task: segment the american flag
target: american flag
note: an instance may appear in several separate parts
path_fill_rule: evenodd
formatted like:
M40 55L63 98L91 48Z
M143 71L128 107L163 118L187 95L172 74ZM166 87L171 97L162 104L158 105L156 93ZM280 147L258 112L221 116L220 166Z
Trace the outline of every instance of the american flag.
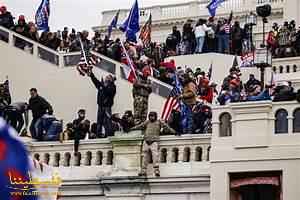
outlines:
M152 15L151 12L148 20L142 28L140 32L140 36L139 37L142 41L144 45L145 46L149 46L151 42L151 38L152 24Z
M242 60L240 65L241 69L243 67L253 67L254 63L254 52L249 52L241 56L241 60Z
M179 110L180 108L180 102L178 99L178 95L179 97L182 93L182 86L179 80L177 75L175 75L175 85L170 94L163 107L163 109L161 117L162 120L167 121L169 120L172 110Z
M101 62L101 59L98 58L92 55L90 55L88 59L87 57L87 62L84 56L81 57L79 63L77 65L77 69L80 74L80 75L84 76L91 70L93 65L95 65L100 62Z

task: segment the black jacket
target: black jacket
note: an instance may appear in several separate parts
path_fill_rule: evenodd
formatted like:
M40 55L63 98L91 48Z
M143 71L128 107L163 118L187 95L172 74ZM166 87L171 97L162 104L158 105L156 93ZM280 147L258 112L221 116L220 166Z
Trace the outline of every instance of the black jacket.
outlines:
M10 12L6 12L5 14L1 14L0 17L0 25L6 27L4 28L12 29L10 28L14 27L14 23L13 18Z
M114 99L116 92L116 87L114 83L112 82L106 85L105 85L103 81L99 81L92 72L91 77L91 79L98 91L97 102L98 106L103 107L112 107L114 103Z
M41 117L48 112L50 114L54 113L53 112L52 106L42 97L40 96L38 96L34 98L31 97L29 100L29 109L32 110L32 115L34 119L37 119Z

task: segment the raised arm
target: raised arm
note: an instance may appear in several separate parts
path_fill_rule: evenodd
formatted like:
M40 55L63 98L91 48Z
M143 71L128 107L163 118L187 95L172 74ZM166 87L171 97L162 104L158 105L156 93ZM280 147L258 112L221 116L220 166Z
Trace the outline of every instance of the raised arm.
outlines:
M98 90L103 84L102 85L101 81L98 80L95 76L93 72L91 72L90 76L93 83Z

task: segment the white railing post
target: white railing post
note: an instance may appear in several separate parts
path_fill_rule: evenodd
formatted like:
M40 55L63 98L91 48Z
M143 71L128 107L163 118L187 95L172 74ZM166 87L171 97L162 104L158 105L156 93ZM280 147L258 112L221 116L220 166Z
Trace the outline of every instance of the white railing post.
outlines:
M14 36L12 32L8 32L9 36L8 34L9 40L9 44L10 46L14 46Z
M33 55L38 58L39 58L38 45L37 44L33 44Z
M61 68L65 67L64 59L64 55L59 53L58 54L58 64L59 68Z

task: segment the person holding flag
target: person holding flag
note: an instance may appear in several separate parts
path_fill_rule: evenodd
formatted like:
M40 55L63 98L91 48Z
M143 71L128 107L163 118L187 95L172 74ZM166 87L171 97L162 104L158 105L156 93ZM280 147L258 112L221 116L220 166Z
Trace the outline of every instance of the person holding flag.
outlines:
M131 9L129 14L127 18L124 22L120 27L120 30L124 32L125 32L127 41L135 42L135 43L137 42L136 33L138 33L140 29L139 24L139 13L138 0L135 0L135 2L132 8Z
M36 13L35 18L36 23L37 27L38 30L49 31L49 25L48 25L50 13L50 0L42 0L42 1Z

